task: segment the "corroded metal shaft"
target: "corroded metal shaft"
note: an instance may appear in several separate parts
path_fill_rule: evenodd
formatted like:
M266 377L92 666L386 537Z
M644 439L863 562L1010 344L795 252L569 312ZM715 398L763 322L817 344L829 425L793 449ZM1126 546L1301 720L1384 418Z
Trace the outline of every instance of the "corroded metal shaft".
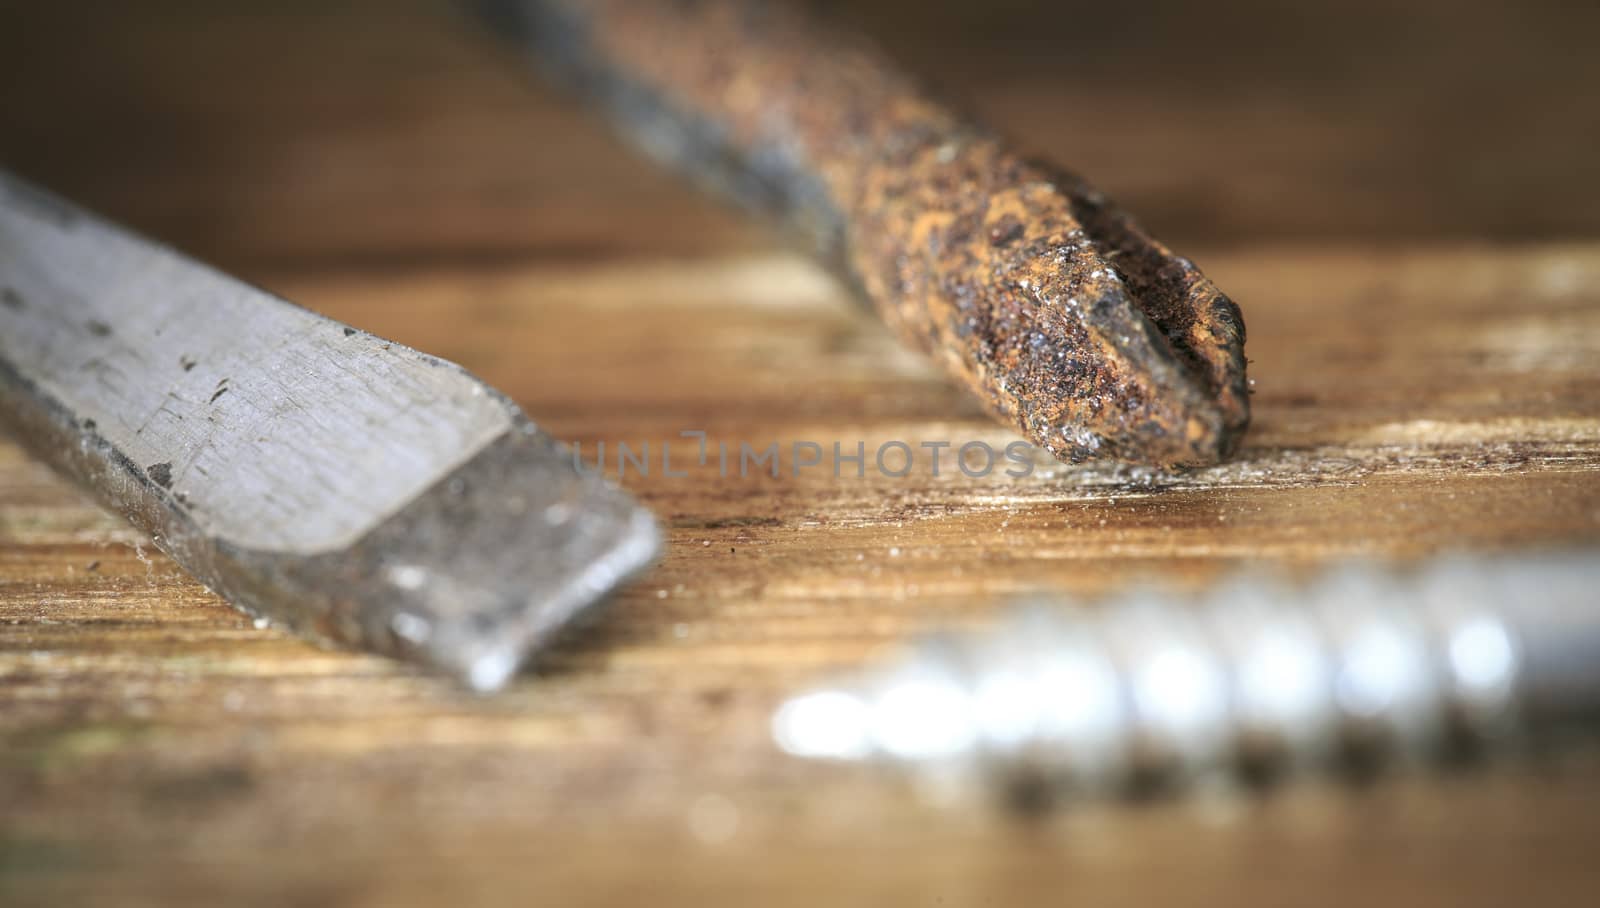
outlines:
M521 38L547 70L598 104L647 151L798 230L863 294L905 342L930 354L1002 419L1065 461L1104 456L1161 466L1214 463L1234 450L1248 422L1243 323L1238 308L1187 260L1173 254L1082 180L1062 169L1026 160L997 136L940 105L863 38L830 29L790 6L747 0L690 0L668 3L615 0L493 0L488 4L506 31Z

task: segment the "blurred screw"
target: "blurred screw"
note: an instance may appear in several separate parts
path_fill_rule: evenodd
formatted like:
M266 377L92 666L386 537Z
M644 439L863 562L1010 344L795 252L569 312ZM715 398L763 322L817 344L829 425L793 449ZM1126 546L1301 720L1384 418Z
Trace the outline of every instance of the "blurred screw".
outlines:
M1371 767L1502 749L1531 735L1587 725L1600 714L1600 554L1577 552L1511 560L1442 559L1405 573L1373 565L1349 566L1299 588L1272 576L1241 576L1195 598L1131 592L1091 610L1048 601L1031 601L984 633L928 639L900 660L848 682L814 690L786 701L772 719L775 739L795 756L843 760L880 759L1007 784L1022 782L1051 791L1109 794L1151 784L1177 787L1222 778L1275 776L1302 770Z

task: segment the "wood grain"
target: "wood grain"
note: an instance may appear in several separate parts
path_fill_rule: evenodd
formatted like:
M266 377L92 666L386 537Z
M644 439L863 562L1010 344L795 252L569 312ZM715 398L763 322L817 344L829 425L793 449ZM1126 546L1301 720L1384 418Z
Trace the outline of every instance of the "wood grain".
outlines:
M1069 158L1183 246L1247 313L1256 421L1237 459L1181 476L1102 466L1041 468L1027 479L912 476L625 477L669 529L665 562L507 694L485 700L378 658L321 650L243 619L9 443L0 445L0 903L434 905L444 902L595 904L1152 904L1584 904L1600 879L1590 853L1600 829L1600 766L1588 755L1355 788L1303 786L1260 800L1073 810L1028 823L984 806L940 807L891 774L795 764L770 745L766 718L785 693L933 626L982 623L1019 591L1102 591L1140 579L1195 585L1258 558L1300 569L1348 557L1412 558L1443 550L1499 551L1600 541L1600 246L1591 220L1595 180L1559 148L1489 136L1481 160L1537 162L1472 198L1457 163L1413 186L1395 148L1421 155L1442 139L1376 100L1363 122L1289 128L1308 114L1268 88L1253 97L1216 85L1195 94L1212 109L1156 121L1105 101L1137 137L1126 160ZM442 12L418 5L366 28L373 6L273 5L216 13L175 3L91 32L74 66L52 62L68 43L66 7L28 13L36 47L5 58L16 85L59 79L52 105L11 90L0 99L0 157L339 320L467 365L558 435L583 442L677 443L687 428L750 444L1014 439L853 305L820 272L626 155L590 123L548 99ZM1161 152L1237 117L1252 120L1258 137L1288 134L1278 173L1223 151ZM1070 110L1079 90L1004 61L972 94L1006 126L1013 78ZM1216 179L1216 236L1159 169ZM1543 71L1525 73L1530 122L1560 119L1569 101ZM903 47L958 47L962 12L934 12ZM1539 12L1505 43L1508 60L1536 59L1555 12ZM1318 110L1357 108L1371 61L1309 102ZM1157 105L1178 76L1160 68L1119 90ZM973 35L974 70L1004 57L1002 35ZM1422 78L1456 71L1443 42L1415 65ZM1395 221L1378 230L1361 199L1392 205ZM146 125L124 148L105 141L130 121ZM1251 65L1278 73L1294 66L1264 52ZM1555 131L1576 146L1588 125L1573 120ZM889 21L891 7L862 7L864 22ZM1555 53L1546 70L1591 68ZM1489 5L1472 22L1517 19Z

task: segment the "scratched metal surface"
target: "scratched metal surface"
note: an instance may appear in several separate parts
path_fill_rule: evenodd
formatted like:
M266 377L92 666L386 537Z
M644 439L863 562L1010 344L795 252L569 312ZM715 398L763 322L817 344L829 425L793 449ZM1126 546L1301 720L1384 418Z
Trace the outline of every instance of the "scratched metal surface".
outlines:
M270 296L141 239L0 172L0 280L8 297L0 357L18 373L188 504L197 531L239 546L270 552L317 553L345 547L511 427L512 414L468 375ZM359 476L360 496L349 492Z
M250 287L106 222L0 170L0 424L22 446L130 522L199 582L252 616L316 639L417 660L452 673L482 692L498 689L543 641L654 557L660 541L653 517L615 487L578 469L573 455L530 422L510 401L453 364L329 319Z
M1097 8L1070 30L1001 2L986 22L955 6L909 28L898 4L857 10L913 60L991 74L956 86L980 112L1087 173L1200 264L1246 310L1256 422L1237 460L1178 478L1089 466L1016 479L791 477L626 479L669 529L665 563L503 698L480 699L377 658L329 652L251 625L9 443L0 444L0 903L163 904L209 897L248 904L433 905L443 901L700 904L717 895L776 903L1193 903L1584 904L1600 879L1589 845L1600 832L1600 764L1582 755L1520 768L1284 792L1263 801L1074 811L1023 824L991 810L934 808L892 778L783 761L767 739L766 714L788 692L937 623L980 624L1014 591L1108 589L1141 574L1196 584L1250 557L1304 566L1358 554L1407 558L1449 548L1498 550L1600 539L1600 260L1594 111L1566 87L1595 82L1595 62L1574 51L1593 13L1513 4L1416 8L1372 34L1346 4L1312 10L1309 27L1248 2L1160 15ZM642 163L437 9L303 3L205 9L147 4L82 31L70 6L7 5L0 60L9 90L0 95L0 155L7 165L326 314L469 366L561 436L658 445L691 428L734 442L1011 439L800 259ZM1101 90L1075 82L1115 57L1142 74ZM1069 110L1116 125L1102 134L1073 130Z

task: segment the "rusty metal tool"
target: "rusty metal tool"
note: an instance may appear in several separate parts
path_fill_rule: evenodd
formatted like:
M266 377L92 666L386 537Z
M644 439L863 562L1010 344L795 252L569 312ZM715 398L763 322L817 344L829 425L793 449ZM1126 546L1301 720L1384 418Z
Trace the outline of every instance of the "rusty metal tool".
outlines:
M1594 549L1497 558L1443 557L1406 571L1370 562L1348 565L1302 586L1262 573L1244 574L1197 597L1134 591L1087 608L1048 598L1032 601L985 632L932 638L897 661L791 698L776 713L772 727L779 746L796 756L850 760L878 759L1013 791L1101 795L1238 778L1262 780L1297 771L1413 765L1592 736L1600 719L1600 611L1595 608L1600 561Z
M789 5L758 0L490 0L481 4L502 30L530 49L546 70L601 107L646 151L802 233L907 343L932 355L1000 419L1065 461L1101 456L1166 466L1209 464L1229 455L1247 427L1249 412L1241 312L1191 262L1170 252L1081 179L1056 167L1025 160L998 137L936 102L864 39L828 28Z
M653 518L624 492L577 468L571 455L506 398L457 366L309 312L90 215L0 170L0 424L32 452L129 519L185 569L241 609L311 636L418 661L458 675L480 691L501 687L528 654L656 554L660 538Z

